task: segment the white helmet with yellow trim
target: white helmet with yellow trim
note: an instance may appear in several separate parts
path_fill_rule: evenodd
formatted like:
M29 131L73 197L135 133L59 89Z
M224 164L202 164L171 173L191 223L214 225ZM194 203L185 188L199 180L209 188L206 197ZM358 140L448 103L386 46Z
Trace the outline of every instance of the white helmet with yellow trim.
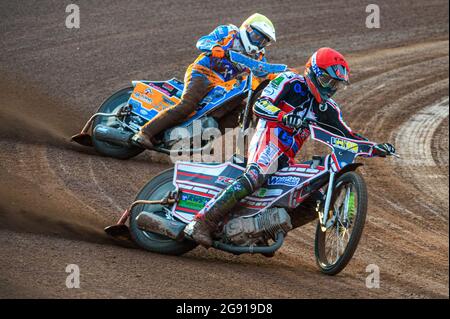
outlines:
M266 17L256 12L243 22L240 28L240 37L247 54L254 54L260 52L268 45L272 42L276 42L275 29L271 21Z

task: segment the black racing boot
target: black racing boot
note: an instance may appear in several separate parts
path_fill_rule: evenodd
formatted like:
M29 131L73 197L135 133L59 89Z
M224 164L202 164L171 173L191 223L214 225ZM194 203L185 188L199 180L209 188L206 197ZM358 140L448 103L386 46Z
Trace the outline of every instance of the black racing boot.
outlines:
M248 179L243 176L237 179L220 193L211 206L205 208L206 212L196 220L193 226L192 232L190 235L196 242L206 247L211 247L213 242L212 233L216 230L218 226L230 212L231 209L243 198L252 193L253 187L248 181Z

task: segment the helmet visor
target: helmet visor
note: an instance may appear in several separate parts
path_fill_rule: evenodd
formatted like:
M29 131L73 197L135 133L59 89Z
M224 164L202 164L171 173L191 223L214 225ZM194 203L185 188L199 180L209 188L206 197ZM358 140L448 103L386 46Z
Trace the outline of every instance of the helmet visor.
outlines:
M267 37L262 33L256 29L254 28L249 27L249 29L247 31L249 38L250 42L254 45L258 47L259 49L263 49L265 47L270 44L270 39Z
M347 82L333 78L328 74L324 72L319 76L317 78L318 82L322 87L331 89L335 91L341 88L344 88L347 84Z

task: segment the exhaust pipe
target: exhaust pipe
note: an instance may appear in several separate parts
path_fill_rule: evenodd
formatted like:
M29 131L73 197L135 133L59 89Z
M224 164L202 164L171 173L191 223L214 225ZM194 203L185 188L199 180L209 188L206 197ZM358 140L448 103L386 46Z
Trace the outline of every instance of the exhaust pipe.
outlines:
M93 136L97 139L101 141L107 142L123 146L130 147L134 146L131 141L131 137L135 134L131 132L125 132L116 128L109 127L104 125L97 125L93 131Z
M147 212L143 211L136 218L138 228L144 231L148 231L168 237L175 240L180 240L185 236L183 231L186 225L184 223L173 220L169 220L165 218L152 213Z

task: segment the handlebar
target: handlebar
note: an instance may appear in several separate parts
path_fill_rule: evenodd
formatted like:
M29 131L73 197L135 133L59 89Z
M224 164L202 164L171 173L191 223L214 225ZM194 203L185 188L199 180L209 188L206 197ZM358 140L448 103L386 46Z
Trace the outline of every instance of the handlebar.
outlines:
M341 135L341 138L349 141L349 142L363 145L366 149L365 154L371 154L374 156L378 156L382 157L389 156L393 156L397 158L401 158L395 151L395 147L381 147L376 143L364 140L358 140L342 136ZM317 122L311 119L305 118L299 128L295 128L298 130L307 125L309 127L310 125L319 128L318 132L323 131L327 132L332 135L336 135L325 129L320 127ZM314 138L322 141L326 141L327 145L331 143L326 139L328 138L321 137L319 138ZM311 133L318 131L311 127L310 127Z
M394 152L390 152L385 149L382 149L377 146L379 145L374 145L373 148L374 148L381 151L385 153L385 156L393 156L397 158L401 158L400 155L399 155Z
M232 50L225 50L225 54L224 58L235 64L239 64L245 66L253 72L277 73L283 72L287 70L287 65L283 64L273 64L257 60L252 58L248 56ZM209 52L205 55L211 56L211 52Z

